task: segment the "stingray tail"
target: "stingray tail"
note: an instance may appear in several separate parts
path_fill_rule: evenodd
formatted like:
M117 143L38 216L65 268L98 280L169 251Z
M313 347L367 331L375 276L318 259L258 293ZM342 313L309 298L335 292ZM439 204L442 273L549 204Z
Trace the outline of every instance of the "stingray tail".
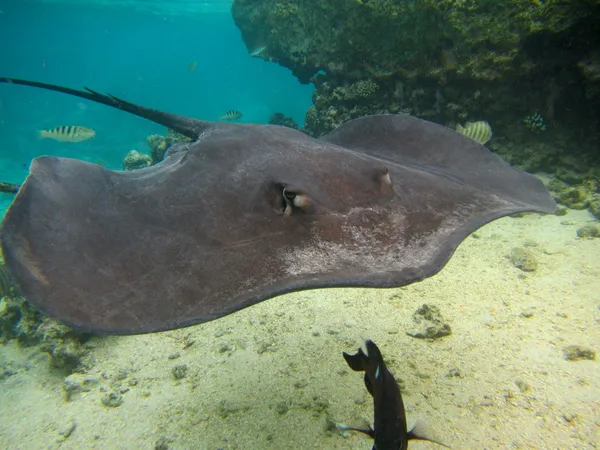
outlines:
M190 118L183 116L172 114L138 105L121 99L109 94L102 94L85 87L83 91L55 85L32 81L10 78L0 77L0 82L35 87L67 94L86 99L128 112L165 126L178 132L192 139L196 139L203 132L214 125L214 123Z

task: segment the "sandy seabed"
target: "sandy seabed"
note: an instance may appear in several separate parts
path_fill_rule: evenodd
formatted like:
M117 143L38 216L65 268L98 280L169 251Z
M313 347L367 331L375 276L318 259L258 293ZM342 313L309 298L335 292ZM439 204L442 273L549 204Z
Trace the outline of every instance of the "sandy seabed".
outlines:
M430 279L399 289L332 289L301 292L275 298L213 322L171 332L125 337L93 337L88 343L92 348L86 362L91 368L66 378L49 367L48 355L12 342L0 348L0 360L19 370L0 384L0 449L371 449L372 443L364 434L331 430L332 422L360 426L372 422L373 404L359 373L350 371L340 352L354 352L364 337L374 339L401 385L409 420L424 419L438 439L455 449L592 449L600 447L600 364L598 360L566 361L562 348L577 344L600 352L600 239L579 239L576 230L594 219L587 211L571 211L565 216L529 214L521 218L503 218L483 227L464 241L443 271ZM436 340L415 339L405 333L414 328L413 313L425 303L439 307L453 334ZM526 244L540 263L537 272L525 272L515 267L508 257L512 248ZM443 448L431 443L410 441L410 449ZM109 395L122 405L109 408L101 400ZM78 387L67 401L65 385Z

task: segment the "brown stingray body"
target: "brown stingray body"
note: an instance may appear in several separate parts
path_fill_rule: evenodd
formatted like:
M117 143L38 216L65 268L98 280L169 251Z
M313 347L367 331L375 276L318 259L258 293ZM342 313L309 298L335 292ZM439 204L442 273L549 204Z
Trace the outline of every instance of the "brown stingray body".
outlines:
M4 219L0 236L6 262L27 299L48 314L82 331L121 334L141 333L177 328L211 320L277 295L303 289L342 286L392 287L406 285L440 271L464 237L492 219L523 211L553 212L555 205L542 183L530 175L512 168L475 141L441 126L408 116L370 116L348 122L321 139L314 139L300 132L279 126L211 123L148 109L106 95L11 79L14 84L26 84L88 98L148 118L192 137L196 141L172 147L163 163L133 172L111 171L93 164L67 158L39 157L32 162L29 175Z

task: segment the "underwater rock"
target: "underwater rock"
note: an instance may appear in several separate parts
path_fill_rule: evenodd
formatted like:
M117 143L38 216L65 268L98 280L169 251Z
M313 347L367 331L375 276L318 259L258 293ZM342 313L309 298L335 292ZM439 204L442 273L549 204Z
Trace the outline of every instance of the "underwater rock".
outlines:
M172 374L175 379L178 380L185 378L187 374L189 368L187 365L183 364L181 365L177 365L173 367L172 368Z
M342 99L349 100L369 99L375 95L380 87L376 83L369 79L365 79L352 84L346 89L342 91Z
M73 419L69 419L57 427L57 431L60 436L59 442L62 442L69 438L75 430L77 426L77 422Z
M559 216L564 216L568 214L568 208L558 205L554 215Z
M156 164L164 159L164 154L166 151L168 146L167 141L165 137L160 135L151 135L147 137L148 146L150 146L150 153L152 160L152 164Z
M174 442L173 439L165 438L167 437L161 436L156 442L154 448L154 450L168 450L170 449L169 444L170 443Z
M547 186L556 201L573 209L584 209L588 208L596 217L600 218L600 177L591 170L592 175L587 175L581 178L581 181L574 185L570 185L562 181L557 178L551 181Z
M600 237L600 229L597 225L589 224L582 227L577 230L577 236L581 238L593 238Z
M434 339L450 335L451 333L451 327L446 323L444 323L441 313L438 307L433 305L423 304L413 315L413 320L419 325L415 329L406 333L410 336L423 339Z
M412 2L375 0L371 1L283 2L271 0L234 0L231 13L248 48L269 47L269 57L292 71L302 83L308 83L320 68L335 77L372 73L383 79L398 74L437 77L452 75L468 75L472 78L493 81L511 72L528 75L540 55L527 50L538 42L527 42L530 37L544 33L552 35L564 32L592 14L584 5L554 2L546 8L543 3L533 8L530 2L516 2L509 8L498 2L471 2L467 8L463 2L440 2L434 1ZM344 32L331 32L331 24L340 20L340 11L343 11Z
M152 164L152 158L148 155L141 153L136 150L132 150L128 152L122 163L123 169L129 171L136 170L148 167Z
M150 155L152 160L152 164L156 164L164 159L164 155L168 148L175 143L182 142L190 142L191 139L173 130L169 129L168 128L166 136L156 135L151 135L147 137L147 141L150 148Z
M4 296L0 302L0 342L15 338L21 343L27 345L39 345L39 349L50 354L53 367L70 372L80 365L81 359L88 351L83 342L87 339L87 335L76 332L70 328L47 317L30 306L26 299L20 296Z
M511 249L510 256L510 260L513 265L523 271L527 272L531 272L536 271L538 267L538 263L536 258L534 254L529 250L525 248L521 247L516 247Z
M299 129L298 125L295 122L292 118L284 116L284 114L277 112L272 115L269 120L269 124L284 126L294 129Z
M89 350L83 343L88 337L87 335L77 332L65 325L59 323L51 319L46 319L40 326L37 333L41 340L39 346L41 350L50 354L53 367L70 372L71 372L81 365L82 358L88 354Z
M531 389L530 385L526 382L520 379L516 379L515 381L515 385L518 387L519 391L523 393L528 391Z
M595 351L589 348L577 345L572 345L563 348L564 358L569 361L588 360L596 360L596 355Z
M581 186L570 187L563 189L556 197L559 202L565 205L570 208L575 209L584 209L588 207L591 200L591 196L592 192L584 187L580 185Z
M80 373L73 373L65 378L63 382L63 389L65 393L65 399L67 402L72 400L75 395L84 392L89 392L96 388L99 384L99 380L97 378Z
M497 133L491 149L526 171L566 172L570 183L593 167L600 168L597 149L600 111L598 74L600 47L597 30L598 5L586 6L585 2L515 2L510 9L496 2L440 2L435 1L407 2L398 0L289 2L270 0L234 0L231 13L249 50L267 46L269 59L289 69L302 83L314 83L313 106L307 111L303 131L314 137L320 137L349 120L369 114L409 114L452 127L459 123L480 119L492 122ZM343 13L344 32L332 32L331 24L340 20ZM559 75L554 68L558 60L565 61Z
M599 220L600 218L600 195L598 198L594 198L590 203L589 205L589 209Z
M103 396L101 400L102 404L107 407L118 407L122 405L123 403L123 398L121 394L117 392L110 392Z
M20 296L4 296L0 302L0 342L15 338L24 344L31 345L38 343L40 339L38 333L38 329L45 319L45 316L31 307L24 297Z

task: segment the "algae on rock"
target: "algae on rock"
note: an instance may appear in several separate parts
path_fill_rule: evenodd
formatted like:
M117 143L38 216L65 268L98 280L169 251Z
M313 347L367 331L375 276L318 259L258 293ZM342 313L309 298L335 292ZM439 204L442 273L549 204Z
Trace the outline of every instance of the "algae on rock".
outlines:
M597 147L600 131L600 43L600 0L566 2L561 0L500 2L489 0L425 0L418 2L399 0L233 0L232 13L249 51L262 46L270 50L263 57L290 69L302 83L314 83L313 107L306 114L304 131L318 138L348 120L370 114L405 113L453 127L462 121L486 120L493 126L494 138L488 146L511 162L530 170L556 171L561 167L580 169L600 165ZM536 114L544 118L545 126L531 129L524 120Z

